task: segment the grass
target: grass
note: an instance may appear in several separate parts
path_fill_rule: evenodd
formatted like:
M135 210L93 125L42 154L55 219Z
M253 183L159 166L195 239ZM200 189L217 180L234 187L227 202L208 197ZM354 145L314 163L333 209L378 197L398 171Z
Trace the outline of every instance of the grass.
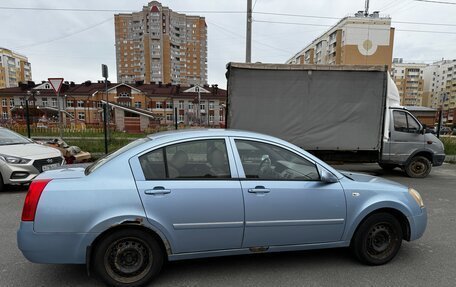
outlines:
M440 138L443 143L445 147L445 154L450 155L456 155L456 138L454 137L442 137Z

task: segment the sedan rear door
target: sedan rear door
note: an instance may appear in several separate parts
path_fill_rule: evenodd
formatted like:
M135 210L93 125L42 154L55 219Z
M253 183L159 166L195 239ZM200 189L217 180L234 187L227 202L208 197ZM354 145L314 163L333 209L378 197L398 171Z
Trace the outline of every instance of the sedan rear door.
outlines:
M130 162L134 170L137 185L148 219L153 225L165 230L172 244L173 253L180 253L241 248L244 224L244 208L241 187L234 164L233 155L228 141L224 138L205 138L201 139L183 141L155 148L134 158Z

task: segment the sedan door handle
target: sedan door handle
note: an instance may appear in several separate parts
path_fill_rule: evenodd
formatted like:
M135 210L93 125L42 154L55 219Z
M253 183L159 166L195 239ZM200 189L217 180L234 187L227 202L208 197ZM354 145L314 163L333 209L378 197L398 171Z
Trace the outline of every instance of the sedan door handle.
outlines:
M162 195L171 193L171 190L169 189L165 189L164 187L158 186L160 187L155 187L152 189L148 189L144 191L145 194L152 195Z
M248 192L251 193L255 193L260 194L269 193L270 191L271 190L267 189L263 186L257 186L254 188L248 189Z

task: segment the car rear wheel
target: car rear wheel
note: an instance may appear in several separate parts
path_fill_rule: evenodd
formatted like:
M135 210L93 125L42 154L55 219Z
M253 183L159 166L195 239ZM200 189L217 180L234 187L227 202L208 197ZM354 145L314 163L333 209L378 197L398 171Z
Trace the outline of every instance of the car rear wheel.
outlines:
M363 222L354 235L351 246L353 252L357 259L363 263L369 265L381 265L387 263L395 257L401 246L403 233L399 222L393 215L386 213L378 213L370 216Z
M94 250L93 264L94 270L108 286L143 286L157 276L160 271L164 261L164 256L163 251L157 241L152 235L137 229L125 229L113 233L101 240Z
M404 168L406 173L409 177L416 178L423 178L427 176L430 172L432 168L432 164L431 163L426 157L420 156L414 156L410 161Z

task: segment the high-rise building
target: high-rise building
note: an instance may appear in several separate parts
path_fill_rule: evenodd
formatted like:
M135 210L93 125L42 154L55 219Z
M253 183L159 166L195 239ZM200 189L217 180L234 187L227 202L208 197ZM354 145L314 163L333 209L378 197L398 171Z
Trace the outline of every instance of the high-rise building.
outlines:
M394 58L391 71L391 75L398 89L400 97L401 105L406 106L421 106L428 105L427 98L423 98L424 79L423 76L424 70L427 66L426 64L416 63L404 63L401 58Z
M429 106L439 110L443 110L443 122L447 124L454 124L454 116L456 116L456 60L443 60L442 60L429 65L424 69L424 93L429 99Z
M144 83L166 83L186 85L196 84L203 85L207 83L207 28L204 17L191 16L175 12L156 1L152 1L140 11L129 14L115 14L115 38L117 70L117 78L118 82L132 83L138 81L144 81Z
M288 60L286 64L318 64L363 65L386 65L391 69L394 37L394 28L391 27L391 18L380 16L379 12L373 12L371 15L364 11L360 11L353 16L349 16L342 19L327 31Z
M31 81L32 78L31 73L31 65L28 61L28 58L25 56L4 48L0 48L0 88L17 87L20 81Z

